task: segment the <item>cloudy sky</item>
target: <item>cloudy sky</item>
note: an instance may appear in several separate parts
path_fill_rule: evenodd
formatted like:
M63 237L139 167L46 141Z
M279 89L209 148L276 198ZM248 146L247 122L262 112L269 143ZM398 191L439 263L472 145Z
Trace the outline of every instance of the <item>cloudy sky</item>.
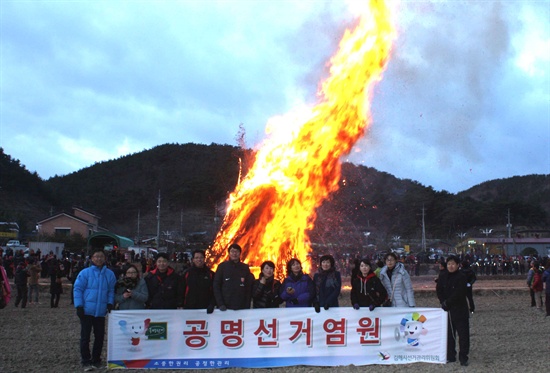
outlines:
M303 105L314 105L318 86L327 73L326 65L345 29L353 24L355 16L345 2L316 0L282 1L231 0L227 1L20 1L0 1L0 148L43 178L67 174L97 163L167 143L237 144L236 138L241 122L245 128L248 147L263 141L267 120ZM373 124L347 160L454 193L488 180L528 174L550 174L550 0L462 1L420 1L393 2L398 33L391 60L373 98Z

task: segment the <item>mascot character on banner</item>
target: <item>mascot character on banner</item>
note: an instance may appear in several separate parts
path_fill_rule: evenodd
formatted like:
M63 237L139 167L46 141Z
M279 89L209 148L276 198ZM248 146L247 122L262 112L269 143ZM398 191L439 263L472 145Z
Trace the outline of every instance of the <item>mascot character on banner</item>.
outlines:
M401 339L406 342L408 346L414 347L418 347L420 344L420 336L428 334L428 330L424 328L423 324L427 319L424 315L420 315L420 314L416 312L412 314L411 319L404 318L402 319L400 327L396 327L395 332L395 338L398 343Z
M124 320L119 320L119 325L122 332L125 336L129 337L128 342L130 346L129 351L140 351L141 349L139 345L142 337L144 336L148 328L150 323L150 319L147 319L142 322L128 322Z

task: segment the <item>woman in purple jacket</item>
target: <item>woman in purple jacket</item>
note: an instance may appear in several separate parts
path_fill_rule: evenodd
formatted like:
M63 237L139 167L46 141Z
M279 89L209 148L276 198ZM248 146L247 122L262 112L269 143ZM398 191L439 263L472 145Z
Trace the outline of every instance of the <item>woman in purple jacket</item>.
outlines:
M294 258L287 263L287 276L281 287L281 297L286 303L286 307L311 307L313 299L315 296L315 285L309 275L303 273L301 263L298 259Z

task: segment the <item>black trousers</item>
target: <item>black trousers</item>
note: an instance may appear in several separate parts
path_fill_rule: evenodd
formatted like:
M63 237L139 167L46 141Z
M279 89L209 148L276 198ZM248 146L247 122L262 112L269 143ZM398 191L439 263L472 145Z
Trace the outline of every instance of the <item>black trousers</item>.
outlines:
M51 308L58 308L58 306L60 298L60 294L51 294L51 297L50 302Z
M21 307L25 309L27 302L27 295L28 289L27 285L17 285L17 294L15 304L16 308L21 302Z
M468 286L466 290L466 294L468 301L470 312L474 312L475 308L475 306L473 298L473 290L471 286Z
M80 320L81 326L80 348L81 358L81 364L87 364L97 363L101 362L101 355L103 347L105 331L105 317L96 317L88 315L84 315ZM90 341L92 329L94 334L94 340L91 355L90 352Z
M468 361L469 350L470 346L469 323L469 316L468 311L458 313L448 312L448 322L447 345L447 361L456 361L456 339L458 335L459 355L459 361L464 362Z

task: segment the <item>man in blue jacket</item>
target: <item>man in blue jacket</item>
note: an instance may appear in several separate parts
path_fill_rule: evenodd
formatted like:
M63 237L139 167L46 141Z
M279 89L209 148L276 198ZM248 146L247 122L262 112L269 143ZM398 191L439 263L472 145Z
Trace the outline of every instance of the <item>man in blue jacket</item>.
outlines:
M85 371L90 371L96 368L101 368L101 354L103 345L105 330L105 317L107 312L110 312L114 304L114 300L116 279L114 273L105 266L105 254L101 248L94 248L92 251L91 261L92 265L84 269L79 273L74 285L74 303L77 315L80 320L81 326L80 349L82 365ZM94 333L94 340L92 352L90 355L90 340L92 328Z

